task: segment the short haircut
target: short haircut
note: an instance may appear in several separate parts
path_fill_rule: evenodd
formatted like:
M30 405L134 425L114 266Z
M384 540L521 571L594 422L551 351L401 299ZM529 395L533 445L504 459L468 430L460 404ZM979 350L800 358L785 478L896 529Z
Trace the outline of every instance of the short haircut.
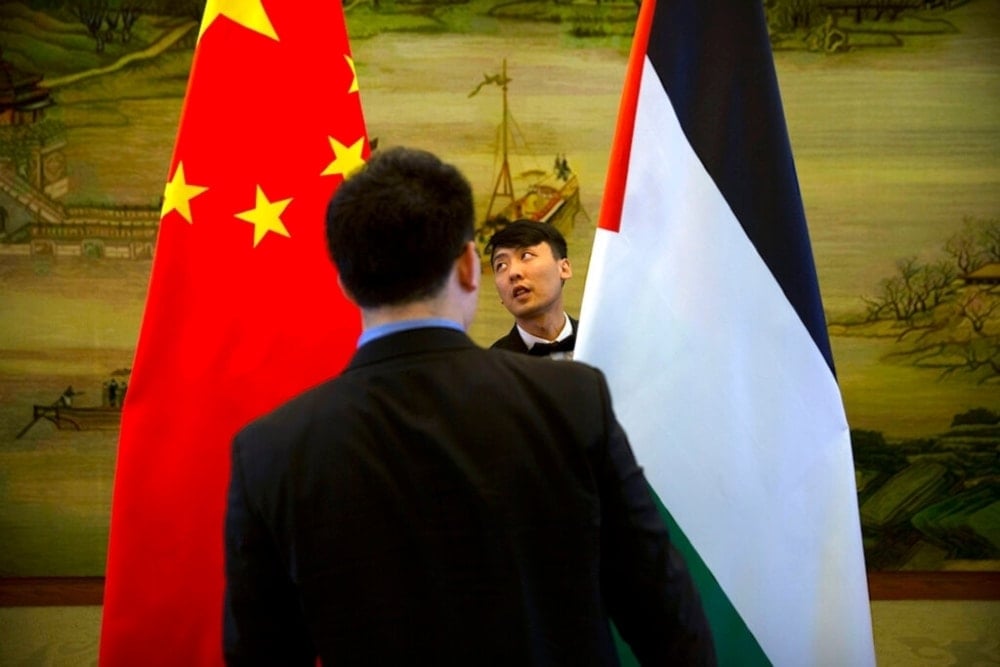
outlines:
M369 307L406 304L436 295L444 285L454 263L474 234L475 213L471 185L458 170L427 151L398 147L375 152L365 165L341 184L328 204L326 222L328 249L344 286L360 307Z
M493 234L486 246L486 251L490 254L491 262L495 253L498 248L522 248L534 246L544 242L549 245L556 259L562 259L568 257L567 243L561 232L551 224L525 219L519 219L509 224Z

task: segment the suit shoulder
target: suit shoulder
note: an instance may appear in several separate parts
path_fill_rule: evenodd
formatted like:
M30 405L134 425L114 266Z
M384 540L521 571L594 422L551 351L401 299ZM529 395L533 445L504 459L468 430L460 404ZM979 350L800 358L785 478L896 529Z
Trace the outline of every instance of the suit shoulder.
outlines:
M323 410L328 410L330 405L328 398L337 391L338 379L332 379L305 391L295 396L268 412L253 419L239 431L237 438L246 441L266 441L270 442L293 441L310 425L312 419Z
M592 387L606 388L607 384L603 373L595 367L585 363L571 360L557 360L525 354L510 350L498 349L490 352L495 362L518 370L518 372L530 378L535 377L547 384L553 384L564 387L577 385L579 388Z
M518 331L516 322L505 335L493 342L489 349L504 349L524 353L527 349Z

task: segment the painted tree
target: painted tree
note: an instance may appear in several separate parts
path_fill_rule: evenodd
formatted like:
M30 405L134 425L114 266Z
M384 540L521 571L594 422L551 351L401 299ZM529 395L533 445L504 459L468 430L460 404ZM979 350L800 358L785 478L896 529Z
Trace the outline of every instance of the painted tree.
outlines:
M107 33L104 27L105 21L110 8L108 0L78 0L70 5L71 9L84 26L95 41L97 53L104 53Z
M881 281L879 295L866 299L869 322L892 320L901 325L898 341L901 347L889 356L918 367L937 370L944 376L962 374L973 377L980 383L1000 384L1000 284L987 280L974 280L971 274L980 268L1000 262L1000 220L967 218L963 220L963 228L944 243L944 252L949 259L933 263L921 263L914 256L898 260L896 274Z

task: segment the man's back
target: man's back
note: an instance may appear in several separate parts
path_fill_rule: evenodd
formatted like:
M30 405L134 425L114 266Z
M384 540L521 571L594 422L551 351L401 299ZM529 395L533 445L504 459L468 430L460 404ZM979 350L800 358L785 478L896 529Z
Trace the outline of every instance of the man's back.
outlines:
M252 425L237 437L227 534L231 586L227 594L227 646L241 645L233 661L266 662L268 653L285 661L297 654L306 664L315 650L327 664L402 664L417 660L437 664L616 664L606 616L610 611L638 653L651 660L690 638L676 624L677 607L692 599L686 576L674 581L667 536L615 417L600 373L581 364L560 364L475 347L462 332L432 327L394 334L363 346L345 373ZM277 583L270 591L240 587L241 571L248 578L273 577ZM235 604L245 611L237 622L228 612ZM276 606L287 626L273 628Z

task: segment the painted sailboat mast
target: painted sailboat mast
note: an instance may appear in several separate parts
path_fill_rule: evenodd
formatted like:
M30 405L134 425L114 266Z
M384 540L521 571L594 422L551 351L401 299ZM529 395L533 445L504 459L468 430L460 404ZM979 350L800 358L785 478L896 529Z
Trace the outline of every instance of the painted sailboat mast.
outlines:
M507 62L505 57L502 62L502 69L499 82L502 92L502 112L501 133L502 163L487 209L486 220L493 218L493 207L498 196L505 197L510 201L514 201L514 192L508 157L508 149L509 131L508 124L509 120L508 101L508 91Z

